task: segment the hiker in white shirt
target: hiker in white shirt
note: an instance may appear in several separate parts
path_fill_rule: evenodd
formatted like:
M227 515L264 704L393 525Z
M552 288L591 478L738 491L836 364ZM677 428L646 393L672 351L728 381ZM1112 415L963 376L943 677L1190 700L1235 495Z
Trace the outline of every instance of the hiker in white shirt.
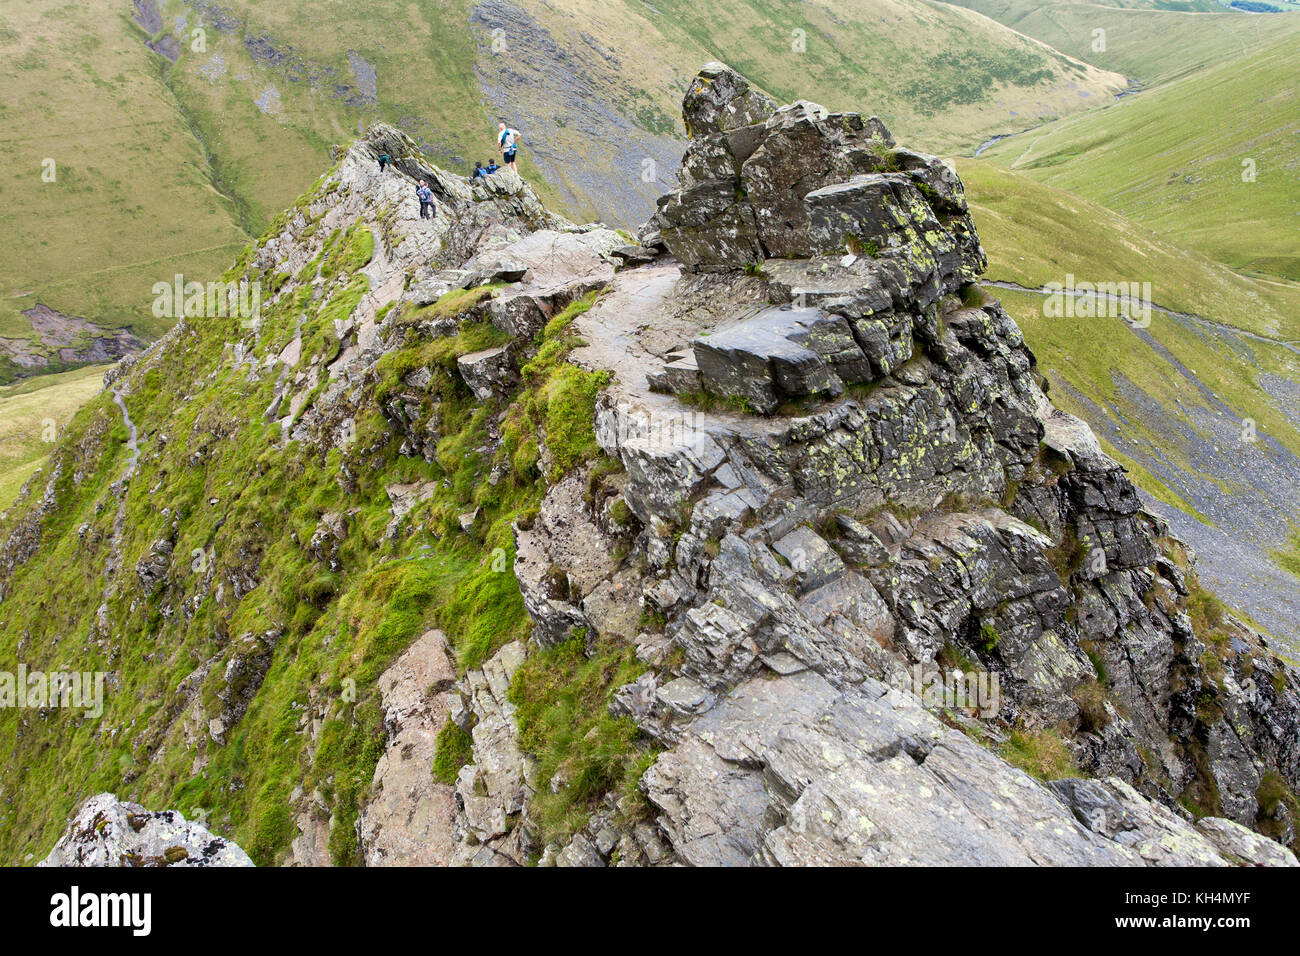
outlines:
M503 165L518 173L515 163L518 144L522 137L519 131L509 127L501 121L498 125L498 150L503 158Z

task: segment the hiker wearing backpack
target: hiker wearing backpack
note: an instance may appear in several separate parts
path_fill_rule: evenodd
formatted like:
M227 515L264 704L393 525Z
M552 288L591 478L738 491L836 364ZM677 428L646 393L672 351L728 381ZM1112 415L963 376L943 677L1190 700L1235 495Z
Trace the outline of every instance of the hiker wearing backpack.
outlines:
M473 180L484 178L488 175L488 171L481 162L476 161L475 166L470 178Z
M379 154L378 160L380 172L384 172L391 161L389 154L385 152Z
M434 206L432 192L426 182L421 180L417 189L417 196L420 202L420 218L433 218L434 214Z
M498 149L503 158L503 165L517 173L515 163L518 144L522 137L519 131L509 127L501 121L498 125Z

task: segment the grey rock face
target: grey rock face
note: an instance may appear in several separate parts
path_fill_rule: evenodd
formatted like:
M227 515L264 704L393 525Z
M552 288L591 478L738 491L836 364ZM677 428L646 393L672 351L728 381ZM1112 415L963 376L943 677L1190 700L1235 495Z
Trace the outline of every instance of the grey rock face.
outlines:
M700 71L683 101L683 115L691 140L683 160L681 189L662 198L652 225L670 252L686 267L744 266L772 258L796 258L843 250L845 242L897 260L916 273L929 271L970 281L983 270L984 260L956 175L938 159L911 151L893 151L893 140L879 120L850 113L834 114L807 100L778 108L736 72L716 62Z
M686 273L658 302L660 315L706 316L648 379L655 393L715 393L745 410L689 413L664 441L631 425L671 414L664 402L625 386L596 412L602 446L627 466L626 499L646 528L641 541L654 574L644 593L669 612L668 632L680 663L624 689L616 706L669 748L642 781L669 842L681 861L707 864L845 862L1188 864L1290 859L1283 848L1245 840L1235 826L1256 822L1260 761L1293 781L1300 752L1284 738L1297 719L1295 682L1244 625L1230 623L1248 652L1215 677L1188 619L1188 556L1142 505L1122 468L1103 453L1085 424L1051 407L1020 331L995 300L963 293L985 265L958 179L933 156L888 147L878 125L831 117L810 104L796 104L744 125L703 124L686 155L682 189L664 199L653 225ZM1095 831L1073 811L1084 789L1051 791L922 712L908 712L909 693L881 690L911 667L936 668L955 658L999 682L992 727L1062 726L1069 753L1129 815L1123 827ZM1198 829L1166 808L1190 787L1212 795L1215 817ZM827 182L809 183L795 157L832 172ZM580 329L597 337L610 317L596 313ZM748 293L742 272L760 275L766 292ZM1240 667L1270 673L1267 689ZM732 81L716 102L742 88Z
M870 378L870 368L855 343L845 319L811 309L774 308L693 342L694 356L699 373L699 384L708 391L741 398L759 412L772 413L782 397L837 397L843 393L845 382L860 382Z
M776 104L765 94L751 86L745 78L721 63L711 62L702 67L684 96L683 105L683 116L689 136L694 137L727 132L763 121L769 116Z
M888 690L872 681L841 694L814 672L741 684L717 707L696 721L676 749L662 756L642 781L648 796L662 812L660 823L683 861L695 865L833 865L849 863L891 865L1135 864L1135 856L1090 835L1047 790L917 707L905 708L885 700Z
M212 866L252 866L253 862L241 848L229 840L216 836L199 823L187 820L177 811L150 811L137 804L119 801L112 793L103 793L85 800L76 812L67 830L39 866L81 867L158 866L199 867Z
M479 401L485 401L502 394L518 379L510 351L507 347L498 347L467 354L459 357L457 363L461 376Z
M1136 852L1148 865L1169 866L1217 866L1237 864L1295 867L1300 864L1290 851L1234 822L1220 818L1205 817L1193 825L1169 810L1144 798L1128 784L1116 777L1103 780L1064 780L1052 782L1051 786L1086 828Z
M152 592L159 587L170 566L174 545L169 539L159 539L152 546L148 555L137 564L136 573L142 588L147 592Z
M378 679L389 741L376 766L370 794L358 816L357 829L361 854L367 866L434 866L449 864L455 851L454 830L456 807L452 788L431 778L430 769L437 751L437 737L449 712L455 673L441 633L431 629L415 641Z

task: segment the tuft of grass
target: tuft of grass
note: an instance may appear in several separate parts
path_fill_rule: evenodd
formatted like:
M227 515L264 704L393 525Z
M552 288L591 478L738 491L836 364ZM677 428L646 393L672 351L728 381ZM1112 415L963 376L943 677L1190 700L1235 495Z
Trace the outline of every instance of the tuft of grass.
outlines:
M1274 550L1270 554L1276 564L1294 576L1300 579L1300 528L1292 526L1287 543L1283 548Z
M1082 683L1071 692L1071 697L1080 709L1081 722L1080 731L1098 733L1109 725L1110 716L1106 708L1107 696L1105 689L1100 682L1093 680Z
M506 283L490 283L469 289L453 289L441 296L437 301L425 306L402 313L398 319L404 324L412 324L423 321L450 318L468 313L487 299L493 297L498 290L504 287Z
M461 768L472 761L472 736L449 719L444 724L438 735L432 769L434 779L448 786L454 785Z
M640 733L631 719L611 717L607 711L614 689L636 679L644 670L632 647L621 642L599 641L591 654L587 655L585 634L578 632L563 644L534 653L516 672L508 696L516 707L521 747L537 757L539 789L534 802L542 844L564 840L582 825L599 796L614 788L629 795L636 792L636 782L648 766L649 749L640 742Z
M999 754L1010 763L1040 780L1048 781L1082 775L1061 735L1056 730L1046 729L1035 732L1018 729L1012 731L999 749Z
M560 367L550 378L545 394L546 410L545 427L547 442L553 461L550 477L554 478L595 457L599 452L593 427L595 398L611 381L607 371L589 372L567 364Z
M1264 772L1256 792L1257 810L1256 822L1258 831L1280 843L1286 835L1286 822L1300 820L1300 801L1280 773L1271 769ZM1290 845L1292 850L1300 854L1300 837L1292 829L1293 837Z

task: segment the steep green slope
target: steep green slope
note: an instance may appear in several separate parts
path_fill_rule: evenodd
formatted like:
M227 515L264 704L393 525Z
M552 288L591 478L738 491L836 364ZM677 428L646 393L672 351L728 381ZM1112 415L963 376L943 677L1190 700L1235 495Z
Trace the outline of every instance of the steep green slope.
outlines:
M1051 282L1064 284L1068 275L1091 282L1150 282L1152 301L1157 306L1206 319L1260 337L1251 339L1256 365L1245 361L1226 339L1188 335L1185 324L1154 311L1148 333L1182 365L1195 371L1201 387L1171 372L1168 360L1137 340L1122 319L1053 317L1045 313L1042 296L998 289L1048 371L1099 407L1117 409L1122 432L1132 441L1160 447L1176 456L1177 445L1168 433L1154 432L1126 401L1117 382L1130 381L1166 410L1207 407L1207 393L1256 421L1258 429L1300 457L1300 433L1290 411L1261 384L1261 376L1275 376L1300 383L1300 357L1282 343L1300 340L1300 285L1245 277L1199 254L1180 249L1110 210L977 160L959 160L959 166L989 259L988 279L1036 290ZM1227 448L1208 478L1230 475L1236 467L1238 448ZM1068 396L1058 397L1064 407L1082 416L1086 411ZM1167 497L1169 490L1155 481L1146 490ZM1186 458L1176 463L1190 473L1202 469Z
M1076 58L1103 68L1118 71L1148 87L1158 85L1227 60L1250 55L1278 39L1300 33L1300 15L1264 17L1229 10L1216 2L1152 4L1145 7L1105 3L1066 2L1040 3L1035 0L945 0L979 12Z
M62 312L90 318L102 328L130 324L144 335L157 336L171 324L150 315L151 284L179 272L210 276L226 266L247 238L235 224L231 202L213 187L202 146L184 122L160 77L156 55L148 51L125 6L107 13L92 6L41 1L8 5L0 18L0 227L7 240L6 282L0 292L0 337L28 337L31 326L19 312L40 302Z
M576 300L541 332L519 388L499 403L478 401L456 371L456 357L498 342L502 335L484 319L483 302L498 286L452 294L425 308L393 312L404 275L367 294L398 246L424 221L393 209L396 181L375 176L366 190L341 188L341 176L373 175L368 158L322 179L225 277L261 281L278 291L255 325L213 315L183 324L77 412L24 500L0 520L0 668L107 672L103 719L70 708L0 709L0 787L9 798L0 810L0 859L13 864L46 853L78 799L108 789L205 816L214 830L235 838L262 865L283 860L296 831L289 803L296 787L317 793L334 814L328 852L337 864L358 861L354 822L385 738L375 678L426 627L441 626L462 667L477 665L500 645L526 634L529 622L513 573L513 521L527 521L548 484L597 453L590 422L601 377L566 363L575 341L565 327L594 297ZM368 324L388 316L396 340L346 399L332 391L329 401L356 409L342 425L313 418L326 395L329 369L363 318ZM428 375L420 400L437 409L436 453L412 456L399 440L409 372ZM462 183L456 223L473 234L475 215L502 222L491 196L471 198ZM306 263L292 276L251 265L270 240ZM395 496L408 484L425 492L394 536ZM480 453L495 440L502 408L506 438L493 458ZM594 695L615 675L599 670L588 681ZM236 709L238 729L209 722ZM578 762L596 742L567 744ZM450 336L435 321L451 318L460 331ZM472 529L458 516L478 508ZM257 356L257 368L245 361L245 345ZM340 521L338 538L320 533Z
M1300 49L1300 33L1274 43L1260 53L1207 70L1136 97L999 142L984 154L984 158L1097 202L1147 226L1163 236L1240 270L1300 279L1300 249L1295 240L1300 204L1300 169L1294 160L1300 149L1300 96L1290 78Z
M79 408L94 397L102 386L104 366L92 366L74 371L41 376L0 388L0 513L13 503L23 483L45 460L57 438L58 430L67 424Z
M1295 425L1300 384L1300 284L1244 276L1158 237L1144 227L1098 205L977 160L959 160L958 165L989 259L988 279L1020 288L990 288L1020 325L1053 386L1053 401L1089 422L1112 454L1125 463L1139 487L1189 517L1178 528L1202 550L1202 573L1215 590L1264 624L1283 633L1296 597L1295 581L1285 571L1292 526L1300 526L1300 505L1280 490L1300 483L1300 432ZM1150 282L1152 305L1188 315L1151 311L1149 328L1134 330L1119 317L1071 315L1045 309L1045 297L1034 292L1048 283L1065 283L1069 275L1086 282Z

